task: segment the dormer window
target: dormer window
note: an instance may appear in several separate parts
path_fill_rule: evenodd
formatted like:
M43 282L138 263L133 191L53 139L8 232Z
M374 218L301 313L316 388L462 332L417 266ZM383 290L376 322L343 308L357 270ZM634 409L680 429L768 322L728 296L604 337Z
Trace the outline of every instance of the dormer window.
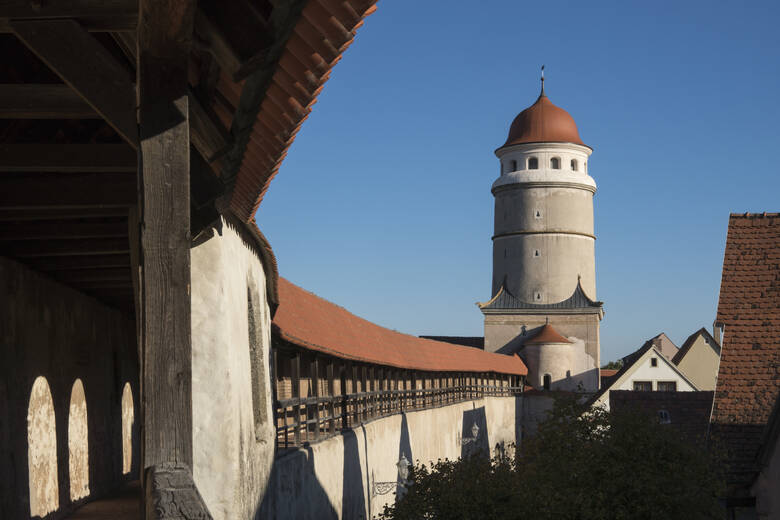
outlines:
M528 161L528 169L538 169L538 159L535 157L530 157Z
M572 159L571 162L571 170L574 171L578 171L578 163L576 159Z
M552 157L550 161L550 165L552 169L560 169L560 159L556 157Z

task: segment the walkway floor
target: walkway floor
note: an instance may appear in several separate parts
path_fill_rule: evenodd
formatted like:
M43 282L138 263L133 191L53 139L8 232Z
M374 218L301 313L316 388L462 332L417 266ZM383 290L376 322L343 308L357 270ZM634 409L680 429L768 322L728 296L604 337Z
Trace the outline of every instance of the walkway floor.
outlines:
M100 519L121 520L139 520L141 517L140 508L141 490L139 481L133 481L123 488L116 494L88 503L79 508L71 515L67 517L70 520L96 520Z

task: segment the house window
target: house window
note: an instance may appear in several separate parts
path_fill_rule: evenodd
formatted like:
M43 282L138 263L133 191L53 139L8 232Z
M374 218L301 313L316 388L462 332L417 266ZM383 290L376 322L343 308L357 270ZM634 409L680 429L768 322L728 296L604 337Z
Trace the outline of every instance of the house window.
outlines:
M551 375L546 373L543 377L543 386L544 390L550 390L551 382Z
M538 169L538 159L535 157L530 157L528 161L528 169Z
M658 365L658 359L654 357L652 358L651 359L651 366L653 367L657 367Z
M677 390L676 383L675 381L661 382L660 380L657 384L657 391L670 392L674 392Z
M671 419L670 415L668 411L663 409L658 411L658 418L659 424L669 424L671 423Z
M578 163L576 159L572 159L570 165L571 163L571 170L576 171L578 170Z
M652 382L650 381L634 381L633 386L633 390L636 391L652 391Z
M560 159L556 157L552 157L554 158L551 158L550 165L552 169L560 169Z

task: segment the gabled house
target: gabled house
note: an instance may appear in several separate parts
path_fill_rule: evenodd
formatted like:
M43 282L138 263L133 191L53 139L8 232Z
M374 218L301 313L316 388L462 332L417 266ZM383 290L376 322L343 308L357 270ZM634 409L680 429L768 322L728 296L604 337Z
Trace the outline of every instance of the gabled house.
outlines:
M699 390L714 390L720 359L720 345L715 339L704 327L689 336L671 361L696 385Z
M658 336L647 341L640 349L623 358L623 366L610 380L609 386L604 386L591 398L590 403L595 406L602 406L609 410L610 390L656 391L668 392L681 391L694 391L698 390L695 384L672 363L663 353L655 341Z
M673 341L663 332L649 340L663 356L670 360L678 353L679 349Z

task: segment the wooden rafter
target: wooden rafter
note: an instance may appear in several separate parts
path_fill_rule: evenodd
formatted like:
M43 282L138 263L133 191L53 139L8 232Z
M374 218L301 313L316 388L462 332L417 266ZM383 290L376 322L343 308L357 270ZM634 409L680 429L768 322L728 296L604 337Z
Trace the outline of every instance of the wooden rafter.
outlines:
M80 96L67 85L63 84L0 84L0 119L101 119L100 115Z
M36 269L46 272L88 269L123 268L130 268L130 257L128 253L115 253L84 257L72 257L64 256L58 257L38 258L32 259L27 262Z
M135 173L137 169L137 160L136 151L130 146L123 144L68 144L64 145L56 144L0 144L0 172L96 172Z
M14 32L19 39L69 85L129 143L136 149L138 142L138 129L136 119L136 97L134 79L126 69L111 55L107 49L75 21L71 19L31 21L14 21L9 22Z
M90 238L115 238L127 236L127 225L125 221L113 222L75 221L63 220L49 221L19 222L12 225L0 227L0 241L19 240L77 239Z
M5 242L0 245L0 253L19 258L52 257L61 256L81 256L125 253L129 252L127 239L87 239L83 240L61 240Z
M128 207L136 203L136 175L112 173L88 173L86 174L33 174L29 175L7 174L0 174L0 206L5 210L14 208L18 209L83 208Z
M79 208L73 209L69 208L39 209L24 209L0 208L0 222L20 222L50 220L65 220L98 219L109 217L128 217L128 211L126 207L119 206L106 208L96 207Z
M4 0L0 5L0 33L12 32L11 23L16 20L75 19L88 30L93 32L114 31L126 31L135 30L138 10L137 0L68 0L46 1L16 0Z

